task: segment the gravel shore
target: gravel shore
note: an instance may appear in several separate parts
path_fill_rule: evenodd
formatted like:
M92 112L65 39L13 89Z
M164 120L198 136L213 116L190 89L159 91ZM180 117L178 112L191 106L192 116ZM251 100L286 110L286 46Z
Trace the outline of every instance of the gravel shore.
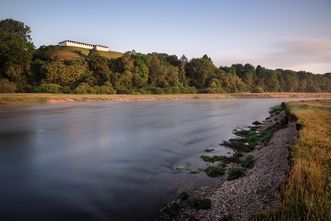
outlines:
M211 199L211 208L207 210L198 210L183 206L178 217L174 220L249 220L253 218L257 211L269 208L274 206L280 202L280 188L285 179L289 169L289 157L290 153L289 149L297 134L296 124L294 120L289 122L276 131L273 136L269 141L267 145L260 144L249 154L254 156L255 162L253 168L246 170L245 175L237 179L226 181L220 179L220 183L214 186L202 188L192 193L192 196L199 198ZM283 119L287 117L285 111L281 111L271 115L257 127L258 133L268 128L280 125Z

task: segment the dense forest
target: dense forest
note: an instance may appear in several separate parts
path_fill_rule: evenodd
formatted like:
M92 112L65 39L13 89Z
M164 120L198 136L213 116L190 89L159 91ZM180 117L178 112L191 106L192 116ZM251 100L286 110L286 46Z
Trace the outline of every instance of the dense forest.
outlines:
M155 94L170 93L209 93L260 92L331 92L331 72L323 75L315 74L303 71L295 71L279 69L273 70L264 67L247 64L234 64L229 67L225 66L217 67L213 64L211 58L206 55L200 58L187 59L184 55L180 58L175 55L169 55L162 53L156 53L144 54L133 51L124 53L121 57L109 59L100 55L98 51L92 50L88 54L69 59L59 59L51 55L53 51L59 50L61 46L45 46L35 49L30 35L31 31L24 23L10 19L0 20L0 92L28 92L108 94L118 93L129 94L144 94L151 93Z

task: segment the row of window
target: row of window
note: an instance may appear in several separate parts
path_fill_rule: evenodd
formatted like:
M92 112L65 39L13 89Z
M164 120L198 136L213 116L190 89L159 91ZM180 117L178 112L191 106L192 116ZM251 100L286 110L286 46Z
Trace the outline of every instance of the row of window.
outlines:
M98 45L94 45L88 44L77 42L71 41L67 41L67 43L71 43L80 45L90 47L94 47L94 46L98 47L105 48L107 49L108 47Z

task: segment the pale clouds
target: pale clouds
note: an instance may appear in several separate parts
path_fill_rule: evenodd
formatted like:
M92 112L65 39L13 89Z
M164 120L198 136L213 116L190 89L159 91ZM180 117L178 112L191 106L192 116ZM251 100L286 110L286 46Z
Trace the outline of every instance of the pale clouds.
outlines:
M331 38L317 39L289 39L271 44L267 52L254 53L240 52L235 54L227 55L226 54L217 56L216 64L226 64L228 65L234 63L251 63L255 65L261 64L262 65L271 68L278 68L309 71L315 73L322 73L331 72Z

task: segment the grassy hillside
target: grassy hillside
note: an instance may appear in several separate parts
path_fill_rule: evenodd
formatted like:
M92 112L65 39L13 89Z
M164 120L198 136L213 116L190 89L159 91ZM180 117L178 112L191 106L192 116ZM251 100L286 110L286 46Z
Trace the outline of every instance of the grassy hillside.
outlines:
M282 191L282 203L276 208L258 215L257 220L331 220L331 212L330 208L331 202L331 100L321 100L319 101L313 101L291 102L289 104L290 111L298 118L298 123L302 129L299 132L299 136L292 148L292 167L287 181Z
M90 50L88 49L80 48L76 47L56 46L56 48L55 46L51 52L50 50L49 57L55 60L71 60L79 57L86 56L89 54ZM99 54L104 57L109 59L113 58L117 58L122 56L122 54L121 52L111 51L105 52L107 51L98 51Z

